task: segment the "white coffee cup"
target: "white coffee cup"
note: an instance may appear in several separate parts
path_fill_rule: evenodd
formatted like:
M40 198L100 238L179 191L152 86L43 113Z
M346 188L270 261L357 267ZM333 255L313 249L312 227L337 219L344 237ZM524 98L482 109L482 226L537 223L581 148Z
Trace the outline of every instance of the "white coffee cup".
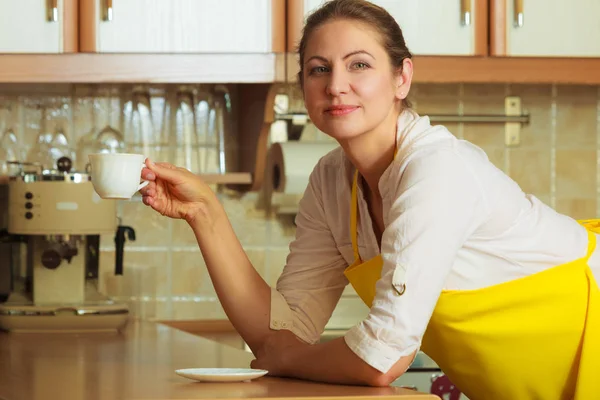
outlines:
M130 199L137 191L146 186L150 182L146 181L140 183L141 177L141 171L145 166L144 162L145 158L142 154L109 153L89 154L91 172L91 181L96 192L102 199Z

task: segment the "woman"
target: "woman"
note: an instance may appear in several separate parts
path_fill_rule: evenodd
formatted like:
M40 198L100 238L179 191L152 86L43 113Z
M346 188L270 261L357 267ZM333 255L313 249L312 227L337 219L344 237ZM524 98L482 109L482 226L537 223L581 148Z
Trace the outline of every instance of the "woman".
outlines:
M592 399L591 376L600 370L599 290L589 265L598 277L600 262L595 247L596 235L569 217L560 215L530 195L490 163L483 151L413 112L406 103L414 67L399 26L386 11L364 0L332 0L309 16L299 48L300 80L309 117L319 129L337 140L341 146L321 159L313 171L297 217L297 235L276 289L270 288L252 267L214 194L202 181L184 169L148 161L142 177L153 182L143 189L144 203L168 217L185 219L193 229L217 293L227 315L257 357L252 366L269 370L269 374L345 384L388 385L407 370L419 348L427 352L470 399ZM348 281L370 308L369 316L340 339L317 345L318 338Z

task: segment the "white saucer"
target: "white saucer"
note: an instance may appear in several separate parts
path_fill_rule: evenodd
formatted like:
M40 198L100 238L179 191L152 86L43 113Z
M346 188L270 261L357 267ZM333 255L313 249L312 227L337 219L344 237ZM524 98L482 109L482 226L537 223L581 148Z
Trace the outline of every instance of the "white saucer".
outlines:
M204 382L237 382L248 381L263 376L269 372L267 370L255 369L223 368L191 368L189 369L179 369L174 372L179 375L194 380Z

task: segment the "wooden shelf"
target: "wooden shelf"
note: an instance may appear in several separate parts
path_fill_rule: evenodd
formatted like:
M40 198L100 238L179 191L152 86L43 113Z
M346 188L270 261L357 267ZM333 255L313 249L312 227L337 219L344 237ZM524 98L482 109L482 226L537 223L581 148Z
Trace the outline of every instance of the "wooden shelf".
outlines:
M413 81L419 83L513 83L536 84L588 84L593 85L600 84L600 58L534 58L500 57L428 57L422 56L414 58L414 76Z
M260 83L285 81L285 54L272 53L266 54L107 54L77 53L75 54L0 54L0 83L7 83L220 83Z
M235 173L215 174L199 174L200 178L207 184L216 184L239 185L248 185L252 184L252 174L249 172L233 172Z
M104 83L240 83L295 82L295 75L298 69L295 55L291 53L253 54L104 54L79 53L73 54L0 54L0 83ZM600 58L550 58L414 56L414 83L467 83L600 84Z

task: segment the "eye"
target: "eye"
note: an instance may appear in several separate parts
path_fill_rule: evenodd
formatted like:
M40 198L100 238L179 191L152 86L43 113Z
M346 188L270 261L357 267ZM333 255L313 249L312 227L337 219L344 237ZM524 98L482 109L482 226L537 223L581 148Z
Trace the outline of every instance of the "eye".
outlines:
M314 67L309 70L309 75L318 75L323 74L328 72L328 68L323 66L316 66L318 67Z
M367 63L358 61L360 62L357 62L355 63L351 66L355 69L362 70L370 68L370 67Z

